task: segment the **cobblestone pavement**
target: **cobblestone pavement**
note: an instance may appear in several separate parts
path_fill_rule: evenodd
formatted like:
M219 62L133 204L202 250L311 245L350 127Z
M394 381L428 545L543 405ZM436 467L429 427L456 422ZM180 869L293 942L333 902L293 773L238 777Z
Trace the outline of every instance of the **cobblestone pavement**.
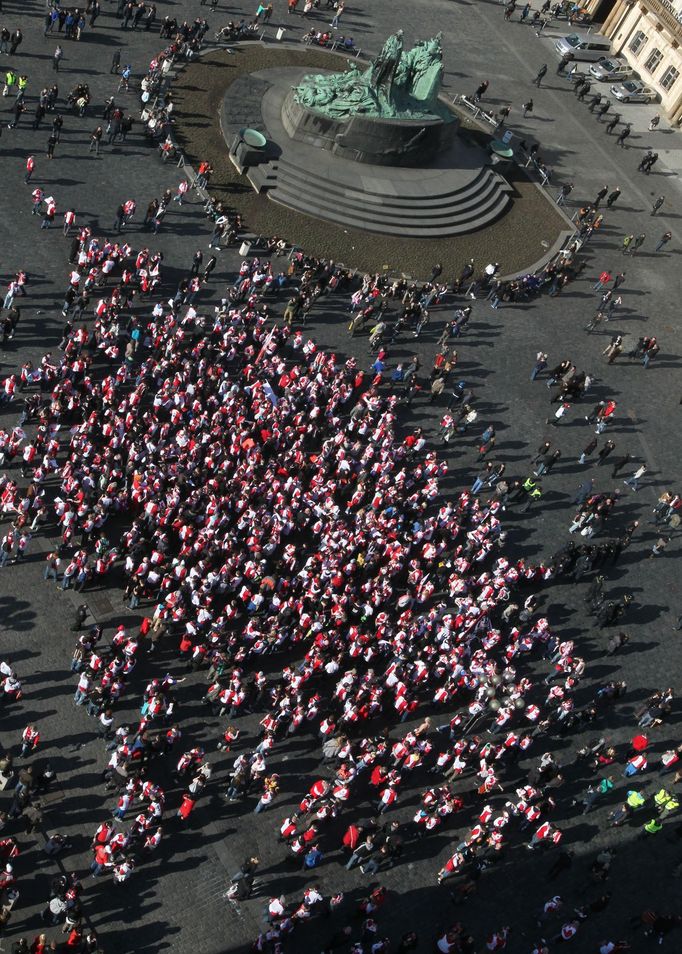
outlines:
M445 34L447 79L451 91L471 91L483 77L491 78L490 102L513 101L515 128L524 136L538 136L559 181L574 181L576 202L592 198L602 184L620 185L623 195L589 250L586 276L558 299L494 311L484 302L475 303L470 333L458 343L460 376L476 386L481 421L494 423L498 432L497 456L515 477L529 470L529 453L548 435L562 447L563 461L548 480L542 507L532 514L506 513L510 549L537 558L566 541L573 494L586 473L575 460L591 432L577 413L557 432L545 425L550 409L545 384L528 380L536 349L547 350L553 362L566 356L595 375L594 400L612 394L620 403L612 438L650 468L639 495L624 490L617 527L637 516L645 521L659 492L679 481L680 362L677 339L680 252L680 193L673 160L646 180L635 171L644 147L678 149L678 133L633 134L631 149L620 150L553 74L550 44L519 23L504 24L500 3L394 0L347 6L343 24L359 44L375 51L387 33L401 25L409 42L442 28ZM288 866L275 836L278 821L306 787L305 780L318 765L317 741L303 735L280 748L274 767L283 774L283 794L271 812L242 815L222 798L227 762L216 752L213 794L199 805L190 829L179 831L170 819L162 853L124 885L87 881L85 909L108 952L217 952L245 950L259 929L263 898L280 891L298 897L307 877ZM16 338L2 355L2 375L58 344L61 326L59 307L66 283L68 242L58 228L40 232L23 179L25 157L34 151L38 163L33 182L57 197L59 213L72 206L99 233L110 234L117 203L133 195L139 207L179 180L180 171L162 165L136 130L123 147L104 148L100 160L87 154L88 137L117 81L107 72L114 49L140 73L160 44L152 33L122 31L108 2L96 26L79 43L67 42L59 83L62 96L79 80L91 84L94 108L83 120L65 109L64 133L53 163L44 157L49 124L34 132L26 116L17 130L2 129L2 278L26 267L32 279ZM2 710L0 738L4 747L15 747L26 722L38 721L44 739L36 764L49 760L59 774L58 796L46 810L45 829L64 831L72 845L58 864L41 853L42 840L11 821L4 831L17 834L23 852L15 862L22 896L1 944L38 933L49 882L59 868L87 873L89 838L111 804L99 781L106 759L86 714L71 702L75 682L68 668L74 641L70 626L77 599L42 580L43 557L50 545L50 534L34 539L25 565L0 570L1 656L11 658L25 682L25 699ZM625 703L602 729L619 742L633 734L633 709L651 690L674 679L681 659L672 625L681 608L677 537L661 559L646 559L656 535L645 522L624 559L609 574L610 592L634 592L637 606L627 620L630 648L617 658L603 657L604 639L583 612L580 587L554 586L545 593L546 612L566 636L579 637L589 668L580 699L587 698L597 683L621 673L631 687ZM518 849L491 872L465 908L453 908L447 889L435 887L435 874L455 834L451 831L422 842L381 879L401 897L387 908L380 927L395 939L409 926L419 927L424 952L431 949L435 929L460 916L478 938L508 922L514 927L508 950L527 952L535 935L534 913L553 890L546 882L549 861ZM581 931L579 950L592 952L603 937L629 937L635 950L645 949L641 935L629 935L628 917L650 906L680 911L671 869L681 858L673 820L654 844L635 838L640 824L617 831L604 828L609 802L586 818L564 811L559 821L576 856L572 870L554 884L573 905L595 892L588 871L591 856L606 844L616 847L618 860L611 878L612 904ZM25 33L18 57L5 60L29 75L29 114L39 90L54 79L51 66L56 37L43 38L40 0L4 1L0 22ZM195 247L206 248L210 229L195 198L170 213L159 236L144 241L163 250L169 292L187 269ZM582 331L596 300L590 286L601 269L625 267L624 306L605 336ZM178 692L185 738L214 750L219 724L202 709L203 677L192 675ZM611 332L657 334L663 350L649 369L625 359L609 367L601 354ZM366 338L345 339L343 303L331 301L313 315L311 331L322 344L367 360ZM261 895L236 910L220 898L228 875L254 849L262 859ZM318 874L324 890L343 889L351 906L365 892L368 880L343 868L332 851ZM94 616L105 623L138 623L115 586L85 594ZM140 690L150 675L179 670L172 645L141 663L120 718L133 717ZM254 11L245 5L220 6L215 14L196 2L158 4L159 15L210 16L214 25ZM452 489L471 483L476 453L476 435L448 449ZM453 307L449 301L418 340L391 353L393 362L416 350L429 369L441 320ZM225 251L202 306L209 308L235 273L237 256ZM440 410L418 395L408 418L435 439ZM334 926L324 921L295 936L296 951L318 951ZM633 260L620 257L620 237L646 231L644 250ZM308 25L299 17L286 17L283 0L276 0L276 16L295 38ZM535 92L529 82L542 62L551 63L547 87ZM677 738L678 714L656 737L656 749ZM395 816L406 821L414 813L416 790L402 799ZM666 253L654 254L653 239L668 228L674 236ZM532 92L536 105L534 118L521 122L519 105ZM655 194L666 194L665 214L654 220L648 210ZM608 467L590 471L601 489L611 486ZM567 790L585 788L582 771L571 768ZM559 755L570 761L575 739L559 742ZM178 802L177 784L165 777L171 808ZM248 739L257 732L257 715L243 720ZM3 409L2 427L16 423L16 409ZM3 118L9 122L12 101L5 98ZM9 792L0 793L0 808L7 808ZM133 226L133 244L144 240Z

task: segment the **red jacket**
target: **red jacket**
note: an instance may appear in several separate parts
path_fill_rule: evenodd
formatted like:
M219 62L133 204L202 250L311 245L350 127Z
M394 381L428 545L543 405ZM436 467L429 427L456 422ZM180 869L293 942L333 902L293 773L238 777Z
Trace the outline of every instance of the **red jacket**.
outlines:
M360 839L361 833L357 826L350 824L343 837L343 846L355 851Z

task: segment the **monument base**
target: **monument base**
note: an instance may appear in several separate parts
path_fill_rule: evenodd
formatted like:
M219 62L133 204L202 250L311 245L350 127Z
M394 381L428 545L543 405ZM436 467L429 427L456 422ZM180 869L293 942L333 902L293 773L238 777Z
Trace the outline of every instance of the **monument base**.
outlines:
M418 166L362 162L289 135L284 126L284 104L292 87L306 72L305 68L288 66L260 70L240 77L229 87L221 109L221 129L229 145L245 126L262 131L269 147L278 149L278 158L243 169L255 191L265 194L269 200L306 215L342 226L399 238L442 239L483 229L510 210L514 189L490 164L490 153L456 134L457 125L452 123L452 140L449 146L440 150L431 162ZM451 135L444 123L443 135Z
M340 157L362 163L407 167L422 167L431 163L437 155L451 146L457 133L458 121L454 114L450 122L437 117L430 120L380 119L359 114L348 119L333 119L299 103L292 89L286 97L282 106L282 125L291 138L331 152Z

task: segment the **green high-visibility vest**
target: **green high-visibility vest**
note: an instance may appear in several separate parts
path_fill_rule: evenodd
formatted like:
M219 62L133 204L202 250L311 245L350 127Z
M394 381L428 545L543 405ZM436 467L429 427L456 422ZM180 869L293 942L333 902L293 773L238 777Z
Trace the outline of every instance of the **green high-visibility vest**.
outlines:
M18 81L18 86L20 90L21 90L25 89L27 85L28 79L24 77L20 77Z
M13 86L16 81L16 74L12 70L8 70L6 74L6 86Z
M655 794L654 799L656 805L661 806L667 803L671 796L665 789L661 789Z
M663 826L662 823L655 818L653 818L647 823L643 826L645 831L649 833L656 833L661 830Z
M524 481L523 488L525 490L528 492L532 491L536 485L532 478L529 477Z
M640 807L645 803L646 799L639 792L632 790L633 791L628 791L626 800L628 805L632 808L636 809Z

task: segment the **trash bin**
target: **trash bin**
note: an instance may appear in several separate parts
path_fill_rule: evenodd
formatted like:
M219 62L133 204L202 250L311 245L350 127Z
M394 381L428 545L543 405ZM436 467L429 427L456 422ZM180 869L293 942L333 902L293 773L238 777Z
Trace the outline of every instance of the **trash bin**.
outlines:
M240 256L245 257L250 253L251 247L251 242L245 241L240 245L239 252Z

